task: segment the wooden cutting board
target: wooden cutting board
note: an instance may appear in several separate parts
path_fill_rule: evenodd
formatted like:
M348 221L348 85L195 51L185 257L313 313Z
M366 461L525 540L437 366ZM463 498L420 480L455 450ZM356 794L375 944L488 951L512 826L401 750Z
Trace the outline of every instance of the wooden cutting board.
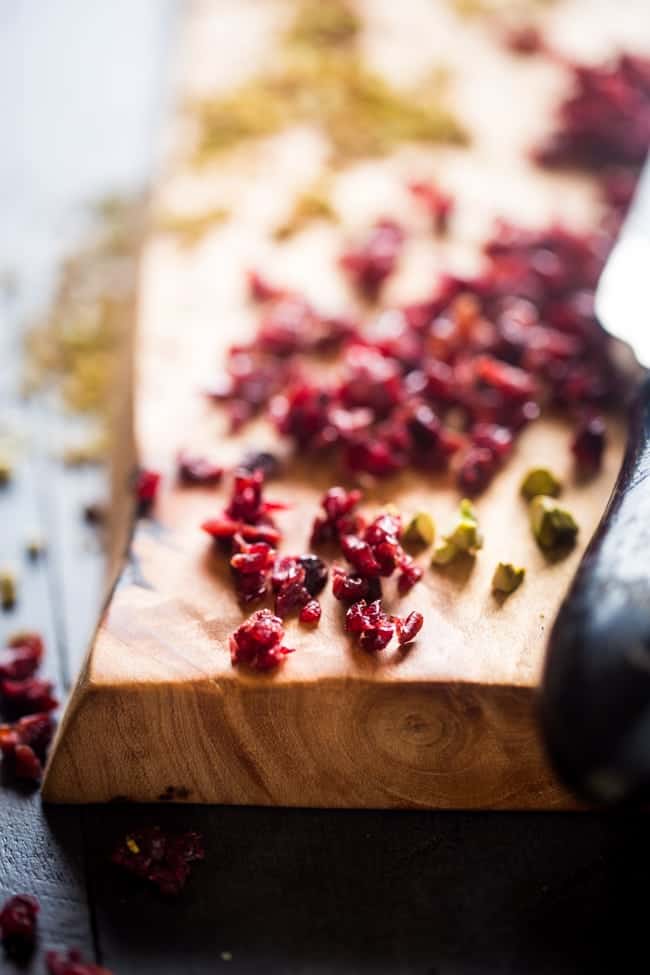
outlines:
M316 178L327 150L322 136L305 125L245 148L198 172L186 163L194 132L182 112L171 125L170 150L156 193L157 209L204 209L227 203L234 216L189 250L163 232L153 232L143 254L137 334L134 341L136 437L142 462L167 474L153 519L138 521L127 560L106 607L84 669L64 715L47 770L43 797L56 802L187 800L197 802L346 807L567 809L574 806L546 765L535 727L535 692L548 630L586 544L600 518L620 462L622 431L613 419L603 473L586 487L574 483L568 452L569 428L559 419L540 420L522 436L513 458L477 505L486 545L474 563L425 573L425 581L399 602L399 613L418 608L426 625L411 650L371 657L356 649L343 633L341 605L325 594L321 625L314 632L289 621L286 642L297 650L276 674L261 676L235 670L230 663L227 637L243 619L223 560L197 526L222 508L227 489L176 488L172 463L178 448L216 452L226 465L236 462L247 445L269 446L273 436L262 423L230 439L222 414L198 393L214 375L226 346L249 335L256 315L245 298L244 269L259 266L276 282L303 290L321 308L338 311L354 305L334 262L346 234L387 213L403 221L410 234L404 265L385 293L386 302L426 296L439 268L471 269L494 214L532 225L556 216L585 227L598 215L592 186L576 177L549 176L528 165L525 152L549 127L549 112L567 82L559 68L544 59L522 60L504 52L484 22L462 23L436 0L374 0L360 5L366 13L365 51L373 65L392 77L412 82L441 60L456 71L450 99L474 136L469 149L404 147L387 158L352 165L335 178L334 197L345 226L315 225L282 246L272 242L270 230L287 215L296 191ZM184 35L177 91L185 97L238 82L262 62L286 13L286 5L259 0L215 0L193 4ZM639 24L648 21L647 7L631 2L624 17L609 4L566 1L547 10L549 35L573 54L602 56L620 43L638 50ZM518 489L523 470L544 462L566 478L566 503L580 522L580 543L567 559L547 561L532 539ZM334 477L319 463L297 458L267 494L292 501L292 509L279 517L287 551L305 551L318 499ZM445 480L408 476L367 489L367 510L395 501L404 513L427 508L443 531L457 506L458 494ZM435 242L403 188L406 179L432 176L458 195L458 213L451 241ZM489 590L494 565L503 558L527 566L527 581L511 598L498 602ZM122 424L116 454L121 486L131 459L127 425Z

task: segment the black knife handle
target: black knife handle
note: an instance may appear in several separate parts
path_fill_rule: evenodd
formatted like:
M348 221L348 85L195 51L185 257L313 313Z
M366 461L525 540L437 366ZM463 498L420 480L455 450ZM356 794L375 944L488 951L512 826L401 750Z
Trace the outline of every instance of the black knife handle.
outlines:
M561 607L550 636L541 688L541 723L549 755L563 781L583 798L599 802L619 802L647 796L650 790L650 376L643 381L632 411L628 443L622 467L606 510L581 563L570 590Z

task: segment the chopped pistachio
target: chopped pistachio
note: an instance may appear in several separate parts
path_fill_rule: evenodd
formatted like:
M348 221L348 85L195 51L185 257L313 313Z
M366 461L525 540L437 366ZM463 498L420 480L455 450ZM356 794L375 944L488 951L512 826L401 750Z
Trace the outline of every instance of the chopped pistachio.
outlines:
M17 577L15 572L8 567L0 568L0 604L3 609L11 609L15 604L17 596Z
M492 589L496 592L509 594L518 588L523 581L525 574L525 569L522 567L517 567L510 563L499 562L495 570L492 581Z
M410 520L403 533L403 541L408 544L428 546L433 543L435 535L435 525L431 516L426 511L419 511Z
M46 544L45 540L41 535L34 533L28 537L26 544L26 550L28 557L32 560L37 560L46 550Z
M356 41L360 32L361 24L350 3L345 0L301 0L287 39L288 43L313 48L319 48L324 46L335 47L347 46Z
M317 220L336 222L338 218L337 214L330 202L328 194L328 188L325 183L321 181L305 192L296 199L293 209L284 223L280 224L273 232L274 238L279 241L288 239L303 229L310 223Z
M249 140L271 135L291 124L310 123L320 127L329 140L334 160L338 164L366 156L380 156L403 141L465 143L467 135L446 105L445 78L440 74L427 80L424 88L406 93L366 66L359 43L360 25L350 6L342 0L302 0L274 61L266 73L250 80L232 92L193 103L200 129L196 154L199 163Z
M0 456L0 486L8 484L12 477L13 469L9 456L2 453Z
M60 281L44 320L26 336L27 349L25 387L28 392L45 388L53 388L60 393L65 405L75 412L96 415L103 430L108 429L122 346L130 323L137 266L136 262L137 246L142 234L144 209L137 199L106 199L96 210L96 219L81 247L70 256L63 266ZM103 453L105 457L106 444L104 440Z
M473 553L483 546L483 538L479 529L477 515L471 502L467 499L463 499L460 504L460 517L452 532L445 537L454 544L459 550Z
M455 544L444 537L436 543L432 557L432 565L447 565L457 557L459 550Z
M479 528L476 512L471 502L467 499L462 499L459 508L459 517L451 532L445 535L435 546L432 559L432 565L444 565L449 563L458 555L463 552L473 555L483 546L483 538Z
M578 530L578 526L570 512L560 506L554 498L540 494L532 499L529 511L532 530L536 540L542 549L551 549L558 546L572 544L575 540Z
M538 495L543 495L555 497L560 493L562 486L559 480L548 468L540 467L530 469L524 477L521 484L521 494L529 500Z
M182 214L178 213L162 213L157 220L157 225L162 232L174 235L178 243L184 247L191 248L201 240L208 232L224 223L230 217L230 211L224 207L216 207L203 212Z

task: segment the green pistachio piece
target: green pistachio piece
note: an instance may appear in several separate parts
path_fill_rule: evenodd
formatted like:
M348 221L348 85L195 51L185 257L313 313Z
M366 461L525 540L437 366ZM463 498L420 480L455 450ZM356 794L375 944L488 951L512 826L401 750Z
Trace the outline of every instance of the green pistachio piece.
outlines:
M517 567L510 563L499 562L495 570L492 581L492 591L509 594L516 590L523 581L525 574L525 569L522 567Z
M447 539L442 539L435 545L432 557L432 565L446 565L453 561L459 553L459 550L454 543Z
M429 546L433 543L435 535L435 527L433 519L427 512L422 511L415 514L408 523L403 534L403 541L408 544Z
M483 538L478 526L478 522L476 512L471 502L464 498L459 505L459 518L451 531L435 546L431 564L438 565L446 565L462 552L473 554L483 546Z
M555 497L560 493L562 486L558 478L547 468L537 467L529 470L525 476L521 484L521 492L523 496L529 500L539 495Z
M5 485L10 481L13 473L11 461L8 456L3 453L0 456L0 486Z
M539 546L544 549L551 549L558 546L572 544L575 540L578 530L578 526L571 514L560 506L554 498L542 494L533 498L530 504L530 519L532 531Z
M460 504L460 518L452 532L445 537L461 551L473 553L483 546L483 538L478 526L478 522L476 512L471 502L464 498Z
M44 538L38 534L34 534L29 536L26 542L26 551L29 558L36 561L46 550L46 543Z
M3 609L10 609L15 605L16 599L17 579L15 574L10 568L4 568L0 570L0 604Z

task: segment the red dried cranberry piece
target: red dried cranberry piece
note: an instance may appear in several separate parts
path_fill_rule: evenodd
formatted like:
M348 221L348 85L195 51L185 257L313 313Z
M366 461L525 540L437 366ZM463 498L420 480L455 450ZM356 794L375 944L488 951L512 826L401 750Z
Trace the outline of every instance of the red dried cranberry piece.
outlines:
M590 416L583 421L578 428L570 445L579 470L586 475L592 474L598 471L602 465L603 455L606 443L606 430L604 421L601 416Z
M346 614L346 629L357 637L360 647L369 652L374 652L384 649L391 640L395 632L395 621L381 609L380 599L367 603L363 599L350 607Z
M0 678L23 679L33 675L41 661L43 653L43 643L41 637L34 633L17 633L10 639L6 649L0 652Z
M292 437L299 446L309 447L320 446L325 447L334 443L337 438L337 432L329 417L332 404L332 395L329 390L313 386L307 383L301 383L290 388L288 392L275 398L270 406L273 419L279 432Z
M319 622L321 617L321 607L319 601L316 599L312 599L300 610L299 619L302 623L314 624Z
M26 958L35 947L37 916L40 909L40 905L35 897L24 894L11 896L3 905L0 911L0 938L7 954L18 959Z
M264 542L248 544L241 539L237 542L239 550L232 556L230 564L233 569L244 575L263 573L270 569L273 565L275 557L275 551Z
M393 219L382 219L372 227L363 241L344 252L340 259L340 265L348 274L355 287L366 297L372 301L376 298L383 283L394 270L404 243L404 231Z
M323 560L313 554L309 553L299 557L300 564L305 571L304 585L311 596L317 596L324 588L327 582L328 576L328 570Z
M398 577L398 592L403 595L410 591L421 579L423 575L423 569L416 563L412 557L402 553L399 564L400 569L400 573Z
M537 161L550 166L567 166L580 165L592 170L611 164L642 164L650 141L650 85L648 81L650 60L622 54L618 59L605 65L587 66L575 64L572 68L574 86L570 95L559 107L556 130L551 137L535 154Z
M475 362L475 374L480 381L494 388L508 399L517 400L526 400L534 397L536 390L536 385L532 377L523 370L491 357L481 356Z
M355 510L362 496L359 490L346 491L344 488L336 486L329 489L320 501L325 513L324 517L318 515L313 524L311 540L312 544L320 544L338 541L340 533L353 533L361 528L361 521Z
M66 952L48 951L46 955L46 964L48 975L111 975L110 971L103 967L84 961L80 952L75 949L70 949Z
M206 458L183 451L177 457L177 474L180 482L187 485L214 485L220 482L223 475L223 468Z
M267 524L255 525L249 525L224 517L208 519L201 524L201 529L214 538L220 540L230 540L239 534L244 541L252 543L257 542L263 542L272 547L278 544L282 538L280 532L272 526Z
M257 302L264 302L281 298L286 294L286 290L273 285L258 272L254 270L247 271L247 278L249 293L252 299Z
M14 774L17 779L34 783L40 782L43 770L42 765L38 757L29 745L21 744L17 744L14 751Z
M52 682L32 677L21 680L3 679L0 683L0 699L7 710L18 715L30 714L52 710L58 706L58 702L52 695Z
M359 638L359 643L362 648L368 652L376 652L384 649L389 644L395 633L395 625L391 619L387 616L378 622L373 628L362 633Z
M475 496L484 490L492 479L498 468L498 460L490 449L482 447L471 447L463 459L457 474L457 483L462 492L471 496Z
M239 464L240 469L251 472L258 470L263 472L265 482L277 476L281 473L282 466L278 457L273 452L262 450L251 450L246 453Z
M253 669L268 670L278 666L286 655L294 651L281 645L284 635L283 621L265 608L253 613L230 637L231 658L233 665L245 664Z
M442 234L447 231L450 217L455 207L455 199L450 193L442 192L435 184L421 181L415 181L408 184L409 191L423 206L429 215L436 233Z
M403 399L403 376L398 362L381 354L377 349L367 346L357 345L348 350L345 362L345 368L343 380L337 392L338 398L347 409L368 408L378 417L384 416Z
M138 877L154 884L165 895L177 895L185 884L190 872L190 864L205 859L202 836L194 831L181 834L164 833L158 826L133 831L116 844L111 857L113 863Z
M0 725L0 750L5 761L16 777L39 782L42 773L41 762L44 758L54 730L54 723L50 714L37 714L24 717L12 725Z
M332 571L332 576L333 580L332 587L333 594L337 600L344 602L355 602L370 595L370 586L371 580L351 573L347 573L342 569L338 567L334 567Z
M161 474L156 471L142 468L137 475L135 493L139 512L143 514L147 513L154 504L160 484L161 478Z
M396 621L398 636L398 643L403 646L413 641L421 629L423 624L423 618L422 614L416 611L411 611L403 622L398 617Z
M340 540L342 553L362 577L379 576L381 568L374 556L370 545L358 537L353 535L343 535Z
M513 27L505 32L503 40L506 48L515 54L524 55L528 56L542 52L545 48L544 38L538 27L532 24L524 24Z

